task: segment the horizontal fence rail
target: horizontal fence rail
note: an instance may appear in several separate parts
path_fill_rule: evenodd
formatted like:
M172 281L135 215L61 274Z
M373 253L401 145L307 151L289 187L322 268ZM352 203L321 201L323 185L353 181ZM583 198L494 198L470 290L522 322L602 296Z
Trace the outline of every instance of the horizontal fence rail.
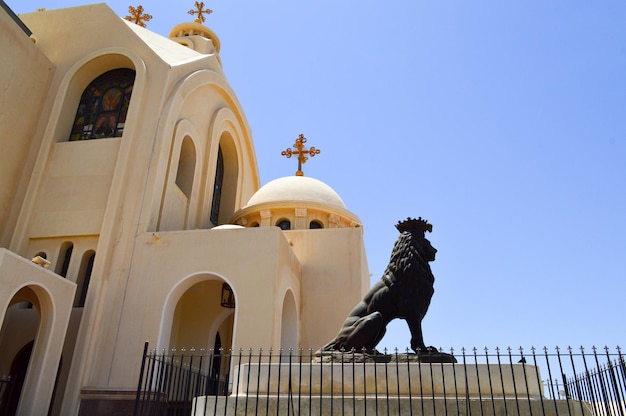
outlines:
M626 362L619 348L539 349L463 349L449 351L457 363L427 362L429 355L422 352L419 359L408 351L395 351L373 356L355 351L342 351L320 355L311 350L254 350L149 351L146 343L138 384L134 415L332 415L468 415L484 416L561 415L626 416Z

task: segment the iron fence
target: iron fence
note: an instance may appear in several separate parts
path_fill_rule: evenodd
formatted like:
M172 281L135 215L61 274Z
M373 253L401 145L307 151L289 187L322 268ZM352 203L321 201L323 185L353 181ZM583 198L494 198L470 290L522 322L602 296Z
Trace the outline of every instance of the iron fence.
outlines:
M626 416L626 364L620 349L552 349L464 349L448 351L456 358L456 364L419 362L410 352L387 351L381 356L368 356L355 351L343 351L319 357L313 350L264 350L149 351L146 343L135 405L135 415L361 415L478 415L482 416L561 415Z

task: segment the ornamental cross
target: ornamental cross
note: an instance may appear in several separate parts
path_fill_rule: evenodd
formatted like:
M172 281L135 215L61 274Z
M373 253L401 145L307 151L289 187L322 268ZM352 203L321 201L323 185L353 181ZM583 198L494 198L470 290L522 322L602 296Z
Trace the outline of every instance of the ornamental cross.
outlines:
M296 176L304 176L302 170L302 166L308 159L307 154L313 157L317 154L319 154L320 150L313 147L308 148L310 149L304 149L304 144L308 140L301 133L296 140L293 146L297 149L295 150L290 149L292 148L288 148L280 154L289 158L293 155L298 155L298 171L296 172Z
M125 19L145 28L146 26L145 22L149 21L153 18L151 15L144 13L144 8L140 5L136 8L130 5L128 9L131 16L126 16Z
M193 21L197 23L202 23L206 20L204 14L208 15L212 13L212 9L204 9L204 2L201 2L195 1L195 5L196 9L189 10L189 14L193 16L197 14L199 16Z

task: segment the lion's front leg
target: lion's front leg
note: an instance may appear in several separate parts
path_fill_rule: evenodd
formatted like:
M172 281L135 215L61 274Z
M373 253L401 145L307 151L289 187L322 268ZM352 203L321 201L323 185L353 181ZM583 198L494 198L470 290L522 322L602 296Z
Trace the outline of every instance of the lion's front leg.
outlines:
M411 349L415 351L415 352L422 351L422 352L426 350L426 347L423 338L422 328L421 324L422 318L418 313L409 315L405 318L410 330L411 334L411 339L410 343Z

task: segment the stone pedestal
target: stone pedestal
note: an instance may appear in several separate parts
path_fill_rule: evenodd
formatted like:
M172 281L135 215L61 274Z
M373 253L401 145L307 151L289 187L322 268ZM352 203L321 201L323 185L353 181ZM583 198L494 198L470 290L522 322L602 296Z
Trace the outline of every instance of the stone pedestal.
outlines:
M511 416L532 415L582 415L589 414L583 404L569 400L550 400L542 396L543 387L538 368L527 364L502 365L482 364L475 365L447 364L392 363L382 364L367 363L343 364L262 364L245 364L236 368L233 374L233 388L231 396L212 396L198 397L194 402L194 415L238 415L251 414L294 415L394 414L441 415L507 415Z

